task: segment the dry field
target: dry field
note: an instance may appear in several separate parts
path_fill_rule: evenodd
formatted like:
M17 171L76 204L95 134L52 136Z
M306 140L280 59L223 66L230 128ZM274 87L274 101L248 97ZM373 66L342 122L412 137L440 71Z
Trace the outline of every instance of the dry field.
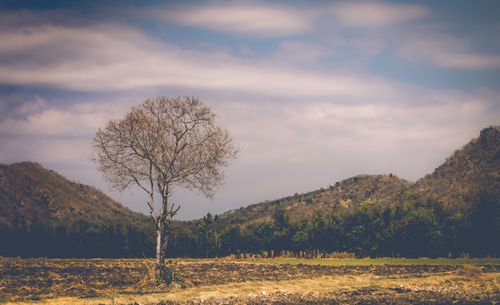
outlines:
M178 282L169 286L154 286L149 277L152 271L152 260L138 259L27 259L0 258L0 303L11 304L183 304L500 304L500 260L496 259L472 261L477 265L461 265L466 261L413 260L353 260L231 260L227 259L207 260L175 260Z

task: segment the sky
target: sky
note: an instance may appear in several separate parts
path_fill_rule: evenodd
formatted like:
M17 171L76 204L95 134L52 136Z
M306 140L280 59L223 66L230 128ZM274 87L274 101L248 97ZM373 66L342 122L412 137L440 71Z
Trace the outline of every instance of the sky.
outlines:
M134 211L147 213L146 196L139 190L113 191L90 161L92 137L111 119L120 119L134 106L151 97L195 96L211 107L219 123L229 131L240 149L240 155L225 171L225 184L218 190L214 201L178 188L173 195L174 202L181 205L177 219L200 218L208 213L217 214L251 204L315 190L359 174L393 174L413 182L431 172L456 150L478 135L482 128L500 123L500 1L133 1L0 1L0 163L8 164L28 160L37 162L75 181L95 186Z

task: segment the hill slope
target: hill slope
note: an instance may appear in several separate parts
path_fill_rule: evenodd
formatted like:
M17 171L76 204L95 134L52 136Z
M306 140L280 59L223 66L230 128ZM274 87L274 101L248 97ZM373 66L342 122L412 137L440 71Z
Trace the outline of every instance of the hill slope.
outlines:
M23 162L10 165L0 165L0 256L13 256L34 257L38 256L55 257L140 257L152 255L153 246L151 221L145 216L131 211L107 196L101 191L93 187L70 181L52 170L47 170L39 164L31 162Z
M433 172L413 184L391 175L379 176L362 175L347 179L325 189L256 204L216 216L207 215L202 219L178 224L171 241L173 256L185 256L206 257L245 253L255 253L260 255L271 256L289 251L301 256L345 251L362 257L369 256L439 257L467 255L478 256L499 256L500 244L495 242L500 234L500 127L490 127L483 130L478 138L473 140L455 153Z
M500 190L500 126L496 127L489 127L482 130L479 137L472 140L461 149L456 151L440 166L432 173L417 181L408 191L408 192L420 195L427 198L438 200L450 205L462 206L468 205L478 191L485 190Z
M351 210L357 208L362 201L369 199L377 200L382 206L395 206L406 200L409 196L416 195L424 199L432 199L440 201L458 210L469 209L474 196L481 190L488 190L493 191L500 188L500 126L484 128L479 136L457 151L432 173L414 183L409 182L393 175L360 175L338 182L333 186L303 194L298 194L280 199L253 204L247 207L227 212L220 216L226 223L248 225L270 220L273 212L283 208L291 219L310 215L315 211L329 212L335 209L344 209Z
M457 151L432 173L412 184L392 175L361 175L347 179L325 189L260 203L224 213L214 218L210 215L196 221L178 222L169 242L169 255L203 257L228 255L232 253L246 252L294 250L346 251L360 255L446 256L467 253L478 256L500 254L497 240L500 230L500 127L490 127L483 130L479 136ZM153 247L151 225L145 216L129 211L94 188L69 181L63 177L34 163L24 162L17 164L0 166L0 255L95 257L142 256L145 250L151 255ZM348 213L333 213L340 210Z
M70 181L52 170L47 170L39 164L31 162L23 162L10 165L0 164L0 224L10 227L24 227L29 229L33 222L49 226L53 224L61 225L68 227L76 221L83 220L96 225L102 225L112 222L119 222L124 220L141 222L145 220L146 216L131 211L109 197L99 190L93 187Z
M276 210L281 209L285 210L287 215L292 219L305 216L309 216L315 211L329 212L335 209L353 209L358 207L361 202L369 198L376 200L383 205L388 205L402 196L410 187L411 183L405 180L391 174L392 175L360 175L338 182L333 186L307 193L287 197L276 200L259 203L225 213L220 217L232 224L239 224L248 225L270 220L272 215Z

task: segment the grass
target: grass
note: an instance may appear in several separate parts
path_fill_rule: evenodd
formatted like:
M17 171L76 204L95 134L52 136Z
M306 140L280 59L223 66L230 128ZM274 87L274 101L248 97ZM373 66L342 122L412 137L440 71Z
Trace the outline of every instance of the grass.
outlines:
M350 258L332 259L266 258L244 259L174 259L175 263L184 268L183 276L187 280L198 281L198 286L187 285L186 289L165 287L160 288L149 283L147 274L154 261L148 259L36 259L0 258L0 295L0 303L13 304L69 304L73 305L88 304L156 304L163 300L179 301L234 297L259 296L264 292L269 294L274 292L308 294L329 292L350 291L363 288L380 289L391 292L390 288L404 287L410 291L431 290L438 291L460 289L470 291L490 292L500 297L500 258L464 258L454 259L440 258L436 259L422 258L416 259L394 258L354 259ZM453 265L459 268L441 268L437 271L427 272L428 268L417 268L417 270L400 273L376 273L369 271L377 268L354 268L363 274L346 272L336 273L314 273L315 269L305 266L279 266L279 268L263 266L272 264L346 266L395 265L405 266L418 265ZM246 270L243 279L248 282L241 282L241 277L231 277L233 273L242 274L240 270ZM264 274L266 270L271 270L271 274L280 275L272 280ZM411 267L396 267L396 270L416 270ZM220 282L216 280L222 276L230 280ZM28 301L35 295L39 301ZM478 265L491 265L487 268L483 269ZM32 291L23 297L22 291ZM252 272L258 277L249 277ZM489 270L483 274L482 270Z
M500 274L496 273L488 274L477 274L473 277L468 276L455 273L431 275L423 277L399 277L395 276L387 277L376 276L371 274L355 275L326 276L308 279L276 281L258 281L205 286L182 289L176 288L166 292L158 293L122 295L84 299L73 297L63 297L33 302L27 302L5 303L11 305L31 305L36 304L45 305L64 304L81 305L86 304L90 305L105 304L132 304L136 302L142 304L151 304L166 300L180 302L191 300L206 300L215 298L220 299L232 297L246 297L279 292L287 294L299 293L303 295L320 295L324 293L338 292L342 290L358 290L366 288L381 290L393 288L407 289L415 291L440 291L446 289L466 291L471 290L479 290L485 293L498 293L500 289Z
M271 264L294 264L317 265L346 266L357 266L380 265L500 265L500 258L421 258L414 259L404 258L364 258L360 259L354 258L332 259L280 258L259 258L261 259L250 260L246 260L250 263Z

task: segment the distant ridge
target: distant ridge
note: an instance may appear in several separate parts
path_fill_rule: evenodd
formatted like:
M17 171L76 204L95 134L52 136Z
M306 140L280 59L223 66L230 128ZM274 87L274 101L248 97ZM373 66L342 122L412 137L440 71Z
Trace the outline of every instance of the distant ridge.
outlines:
M361 202L369 199L378 201L382 206L392 206L397 205L410 196L415 195L425 198L437 200L461 210L467 207L478 191L500 189L500 126L492 126L482 130L479 137L472 140L457 151L432 173L412 183L393 175L360 175L346 179L328 187L314 191L250 205L246 207L226 212L220 215L227 223L245 225L268 221L276 209L284 210L291 219L310 215L315 211L329 212L333 210L349 210L357 208ZM123 221L144 222L148 217L131 211L107 196L101 191L93 187L70 181L53 171L43 168L40 164L32 162L22 162L9 165L0 164L0 225L11 227L20 226L29 227L33 220L46 225L55 224L67 226L79 219L95 224L103 224Z
M500 250L494 240L498 239L500 207L500 127L492 126L482 130L479 136L455 152L432 173L413 183L392 175L359 175L319 190L255 204L216 216L208 215L199 220L175 222L175 228L169 239L170 256L212 257L244 252L295 250L347 251L363 256L442 256L468 253L478 256L499 254ZM130 211L95 188L71 181L56 173L32 162L23 162L10 165L0 165L0 256L97 257L141 257L153 254L152 226L150 220L144 215Z
M141 214L133 212L112 199L96 188L69 180L54 171L46 169L36 162L22 162L9 165L0 164L0 223L11 228L18 227L29 228L34 221L41 225L50 226L54 224L61 225L68 227L76 221L83 220L96 225L102 225L112 222L118 222L124 219L135 221L143 221L146 217Z
M346 179L326 188L302 194L298 194L276 200L257 203L244 208L233 210L220 215L227 223L247 225L268 221L276 210L283 209L291 219L310 215L315 211L329 212L334 209L341 210L351 210L357 208L362 201L369 199L376 200L383 206L393 206L397 205L410 196L417 195L423 198L438 200L457 209L465 209L472 204L472 199L481 190L500 190L500 126L492 126L482 130L479 137L472 140L462 148L457 151L432 173L413 183L392 175L360 175Z
M492 126L482 130L479 137L472 140L460 149L456 151L440 166L431 174L427 175L410 188L409 192L421 195L427 198L435 199L450 204L461 206L469 204L478 191L485 190L500 190L500 126Z
M245 257L246 253L259 256L331 257L348 253L361 257L471 257L498 256L500 252L500 245L497 241L500 234L500 127L489 127L481 131L480 136L458 150L433 172L414 183L409 182L392 175L359 175L336 183L330 187L307 193L260 203L214 216L208 214L200 220L176 223L177 227L171 240L173 256L215 257L233 254Z
M274 211L278 209L283 209L291 219L310 215L315 211L329 212L335 209L352 209L358 207L361 202L369 198L376 200L383 205L389 205L402 196L409 188L413 184L392 174L386 175L367 175L363 174L338 182L333 186L302 194L298 194L276 200L259 203L235 210L224 213L221 217L226 218L232 223L253 224L270 220Z
M152 224L146 216L129 210L94 187L70 181L61 175L34 162L22 162L9 165L0 164L0 256L44 257L142 257L151 255L153 249L152 234Z

